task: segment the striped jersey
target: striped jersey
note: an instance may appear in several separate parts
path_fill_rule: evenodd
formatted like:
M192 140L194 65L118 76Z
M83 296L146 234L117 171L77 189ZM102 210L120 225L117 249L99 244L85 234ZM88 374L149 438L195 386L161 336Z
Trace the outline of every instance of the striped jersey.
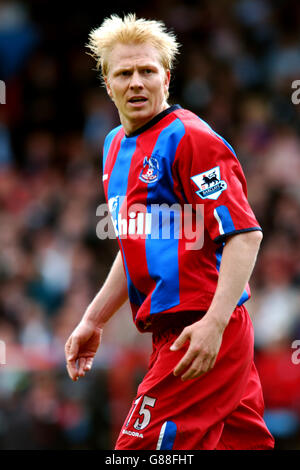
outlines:
M126 135L122 126L117 127L108 134L105 140L103 155L103 182L105 195L122 256L127 279L129 299L135 324L140 331L150 331L153 315L176 312L195 311L207 311L215 294L223 248L228 235L261 229L248 203L246 181L240 164L232 147L207 124L193 113L175 104L159 114L145 125L130 135ZM242 304L251 297L248 283L238 304Z

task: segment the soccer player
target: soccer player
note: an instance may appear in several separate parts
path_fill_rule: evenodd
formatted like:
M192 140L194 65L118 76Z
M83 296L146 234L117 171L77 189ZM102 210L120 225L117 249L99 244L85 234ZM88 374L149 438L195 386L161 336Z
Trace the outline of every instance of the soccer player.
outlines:
M262 236L262 231L247 201L246 182L240 165L232 147L197 116L177 105L168 105L170 74L179 46L174 35L166 30L162 22L138 19L132 14L123 18L113 15L90 33L90 48L98 63L108 94L118 109L121 125L109 133L104 144L103 167L103 181L106 198L118 237L120 251L103 286L87 308L82 319L68 339L65 349L68 373L74 381L90 370L105 324L129 297L133 319L139 331L153 333L153 348L148 371L140 385L114 448L121 450L132 449L164 450L171 449L273 449L274 441L263 420L263 400L260 382L253 360L253 327L244 304L250 295L248 281L254 266ZM186 206L192 208L191 228L203 233L203 243L191 247L189 231L178 230L178 214L183 220ZM170 226L169 236L161 236L167 219ZM203 214L203 224L195 217L200 206ZM178 209L171 216L169 208L174 206Z

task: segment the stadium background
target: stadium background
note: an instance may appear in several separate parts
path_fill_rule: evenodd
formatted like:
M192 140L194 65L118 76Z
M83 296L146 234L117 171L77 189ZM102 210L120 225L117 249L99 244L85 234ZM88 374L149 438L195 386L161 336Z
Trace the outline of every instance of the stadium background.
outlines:
M0 338L6 344L6 365L0 365L0 449L111 449L138 382L144 374L150 349L150 337L136 333L127 304L108 325L92 372L75 384L68 379L65 368L63 347L66 339L105 278L117 249L115 240L99 240L96 235L97 218L96 209L104 200L101 179L101 150L105 134L118 123L117 113L107 97L94 70L95 62L85 53L88 32L111 13L135 12L140 16L164 20L169 28L173 28L183 46L171 85L171 102L186 106L201 116L234 146L247 177L250 202L264 230L264 239L251 284L253 296L247 305L252 317L256 333L255 354L265 396L267 422L276 439L278 449L300 449L300 364L292 343L300 338L300 133L299 106L292 103L292 81L300 78L299 36L300 26L300 3L296 0L225 0L211 1L153 0L149 2L112 0L105 6L99 2L63 2L43 0L17 1L0 1L0 79L6 83L6 104L0 104Z

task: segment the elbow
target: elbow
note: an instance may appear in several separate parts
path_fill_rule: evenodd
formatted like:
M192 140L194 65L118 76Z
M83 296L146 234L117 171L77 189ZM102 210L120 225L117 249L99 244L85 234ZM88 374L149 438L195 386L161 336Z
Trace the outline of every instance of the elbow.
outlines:
M261 243L263 238L263 234L262 231L258 230L254 230L256 231L249 232L250 237L254 240L253 241L257 243L258 245L258 247Z
M254 251L258 252L263 238L263 234L262 231L258 230L254 230L256 231L249 232L245 235L247 235L247 242L248 246L251 246Z
M258 230L254 230L252 231L246 232L233 236L228 239L228 242L232 243L237 243L240 247L241 249L245 248L258 252L262 241L263 237L262 231Z
M261 242L262 244L263 236L263 232L261 231L256 231L256 234L258 238L257 244L258 242L257 253L258 253L260 248Z

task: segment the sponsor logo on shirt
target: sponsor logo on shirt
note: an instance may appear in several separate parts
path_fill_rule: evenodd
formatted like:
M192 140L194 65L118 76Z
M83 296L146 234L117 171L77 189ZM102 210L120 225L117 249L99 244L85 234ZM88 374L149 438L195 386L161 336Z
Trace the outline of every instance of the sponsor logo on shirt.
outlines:
M203 199L207 199L205 198L216 200L220 196L223 191L227 189L227 183L221 179L220 171L220 167L218 166L197 175L190 177L193 181L198 187L200 191L196 191L196 194Z
M142 433L130 431L128 431L124 429L122 430L122 434L125 434L133 437L137 437L142 438L144 437Z
M158 180L159 174L159 164L158 160L154 157L153 156L147 157L147 155L144 159L143 164L143 168L140 174L139 179L147 184L156 182Z

